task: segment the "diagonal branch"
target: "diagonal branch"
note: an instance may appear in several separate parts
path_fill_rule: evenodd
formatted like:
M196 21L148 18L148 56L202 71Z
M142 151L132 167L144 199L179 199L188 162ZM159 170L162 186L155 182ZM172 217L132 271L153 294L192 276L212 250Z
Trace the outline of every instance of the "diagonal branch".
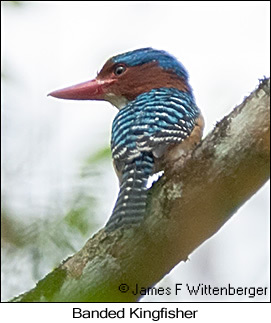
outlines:
M168 165L164 175L150 191L146 219L140 228L116 231L109 234L102 229L90 239L82 249L66 260L56 269L39 282L35 288L13 299L18 302L47 301L135 301L139 298L129 290L125 293L120 292L119 285L126 284L133 287L137 284L146 288L156 283L181 261L185 261L193 250L219 230L223 225L269 178L270 150L269 134L270 130L270 79L263 79L258 88L216 126L214 130L187 156L173 165Z

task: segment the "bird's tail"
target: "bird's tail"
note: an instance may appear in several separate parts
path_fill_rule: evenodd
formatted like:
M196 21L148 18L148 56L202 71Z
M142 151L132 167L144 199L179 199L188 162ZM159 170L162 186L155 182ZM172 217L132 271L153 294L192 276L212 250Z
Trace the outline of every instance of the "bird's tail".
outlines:
M119 227L124 226L134 226L140 224L144 216L146 208L147 192L148 188L147 185L149 176L152 174L153 170L154 161L152 157L148 155L144 155L139 159L135 159L132 163L125 165L123 173L122 180L120 185L120 189L116 203L111 216L108 221L106 225L106 230L113 230Z

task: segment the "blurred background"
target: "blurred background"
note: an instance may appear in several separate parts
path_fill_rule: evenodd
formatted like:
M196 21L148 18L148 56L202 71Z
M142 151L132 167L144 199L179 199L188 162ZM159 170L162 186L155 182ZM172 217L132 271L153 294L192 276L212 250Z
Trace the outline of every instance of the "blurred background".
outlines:
M34 287L36 282L57 266L64 259L79 250L91 235L104 225L111 212L118 193L118 182L113 170L109 146L112 120L118 111L108 103L99 101L72 101L58 100L46 96L51 91L94 78L109 57L126 51L149 46L168 51L179 59L188 70L197 103L205 117L205 135L227 114L258 86L258 79L269 76L270 62L270 27L269 2L170 2L113 2L1 1L2 37L2 95L1 110L2 136L1 222L2 302ZM214 286L257 287L267 287L270 283L269 183L266 183L218 232L190 255L190 260L175 267L157 286L174 288L175 283L197 285L202 283ZM252 298L245 296L191 296L184 292L178 296L147 296L141 301L268 301L269 295Z

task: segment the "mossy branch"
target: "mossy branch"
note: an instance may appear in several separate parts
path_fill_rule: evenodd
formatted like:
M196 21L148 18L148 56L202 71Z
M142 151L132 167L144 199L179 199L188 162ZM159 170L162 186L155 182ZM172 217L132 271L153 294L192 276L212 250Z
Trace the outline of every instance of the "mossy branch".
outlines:
M217 125L211 133L186 157L165 169L165 174L150 190L146 219L138 229L118 230L109 234L102 229L90 239L81 250L66 260L56 269L39 282L35 288L13 299L13 302L53 302L129 301L136 301L139 297L129 290L124 293L119 290L129 285L132 289L136 284L146 287L154 285L181 261L185 261L191 252L220 229L227 220L269 179L270 172L270 79L263 79L257 89Z

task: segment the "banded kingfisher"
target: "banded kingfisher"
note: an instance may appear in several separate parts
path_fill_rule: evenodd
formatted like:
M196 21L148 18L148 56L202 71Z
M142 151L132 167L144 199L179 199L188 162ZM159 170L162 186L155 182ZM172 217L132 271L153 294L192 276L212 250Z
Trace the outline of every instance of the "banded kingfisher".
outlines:
M164 169L165 165L179 159L181 155L190 150L201 140L204 125L204 121L200 111L195 102L192 90L188 82L188 74L185 68L176 58L165 51L151 48L142 48L114 56L107 61L95 79L53 92L48 95L62 99L85 100L107 100L119 109L112 125L111 147L114 167L120 183L120 189L114 209L105 227L109 231L120 227L135 226L141 223L144 218L150 177Z

